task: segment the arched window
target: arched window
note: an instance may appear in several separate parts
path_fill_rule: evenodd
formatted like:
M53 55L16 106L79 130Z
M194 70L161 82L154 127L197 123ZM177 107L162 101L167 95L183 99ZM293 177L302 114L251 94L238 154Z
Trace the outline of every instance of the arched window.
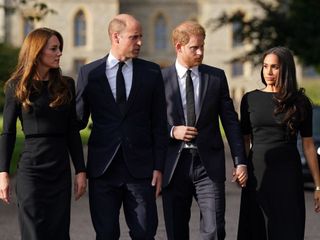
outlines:
M244 73L243 64L241 61L233 61L231 66L232 68L232 76L235 77L243 76Z
M243 44L243 40L241 32L242 27L242 23L237 21L234 21L232 24L232 46L235 47L242 46Z
M155 48L158 50L163 50L167 48L167 27L166 22L163 16L164 15L160 15L156 18L155 25Z
M33 29L34 31L34 22L30 19L26 17L26 18L23 19L23 36L26 37Z
M75 16L74 23L74 45L77 46L82 46L86 45L86 21L84 13L82 10L79 10Z

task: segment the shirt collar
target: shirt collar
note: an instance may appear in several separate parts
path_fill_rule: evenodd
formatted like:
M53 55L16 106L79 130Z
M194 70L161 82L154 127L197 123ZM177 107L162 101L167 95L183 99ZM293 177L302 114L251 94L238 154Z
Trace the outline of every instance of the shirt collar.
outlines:
M108 55L106 62L107 64L107 69L111 69L118 65L119 60L113 56L111 52ZM127 59L129 60L125 61L125 65L126 65L131 68L132 66L132 59Z
M184 77L185 77L186 73L186 71L189 69L185 67L178 62L178 60L176 60L175 65L177 72L178 76L180 79ZM195 67L189 68L192 70L192 74L193 74L198 77L199 77L199 73L198 66L193 66Z

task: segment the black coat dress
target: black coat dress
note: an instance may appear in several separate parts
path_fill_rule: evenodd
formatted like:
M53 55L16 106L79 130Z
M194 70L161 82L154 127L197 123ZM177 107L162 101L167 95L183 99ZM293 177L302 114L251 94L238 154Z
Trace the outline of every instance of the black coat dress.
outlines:
M296 240L304 240L305 214L305 205L302 172L300 157L297 147L297 135L293 135L288 132L286 125L282 123L283 114L274 115L275 103L273 97L273 93L255 90L246 94L243 98L241 105L241 122L243 134L252 136L252 145L249 155L249 178L247 183L247 187L242 190L241 207L239 225L238 240L262 240L266 239L273 240L281 240L285 239ZM302 137L308 137L312 136L312 110L311 105L307 98L300 98L304 102L306 114L304 120L296 127Z
M81 140L76 124L75 101L56 108L49 107L50 98L48 90L48 82L43 81L42 86L39 92L34 92L30 97L32 105L29 111L22 110L21 105L16 100L14 96L14 84L9 85L6 92L5 105L3 115L4 120L3 129L0 140L0 171L4 171L8 172L13 149L15 144L16 132L16 122L19 117L25 137L24 145L18 165L16 187L20 229L22 239L31 239L35 240L52 239L66 240L69 239L71 187L71 180L69 154L70 153L75 169L76 173L85 171L84 161ZM74 82L70 78L69 85L74 94Z

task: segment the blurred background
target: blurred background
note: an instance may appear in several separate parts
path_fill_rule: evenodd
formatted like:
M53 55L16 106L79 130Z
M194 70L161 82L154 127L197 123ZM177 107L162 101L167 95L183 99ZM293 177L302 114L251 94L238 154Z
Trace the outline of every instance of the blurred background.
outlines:
M320 105L320 26L316 24L320 16L320 0L314 0L0 0L0 121L2 121L1 113L3 106L3 84L8 78L16 63L18 50L25 36L33 29L39 27L49 27L58 31L64 36L64 49L61 63L61 67L64 75L68 75L76 79L79 68L84 64L104 56L108 53L110 45L107 33L108 22L116 15L120 13L128 13L133 15L141 22L143 29L143 45L140 57L156 62L163 67L172 64L175 58L175 54L171 42L171 30L184 20L196 20L206 28L205 54L204 63L224 69L229 82L230 94L234 101L235 108L239 111L239 104L244 92L263 87L260 81L260 59L262 52L271 47L280 45L288 47L292 50L296 58L299 85L305 88L307 94L316 105ZM14 159L17 157L23 136L18 131L18 139ZM81 133L86 144L89 130L85 130Z
M242 96L246 92L263 86L260 81L260 59L262 52L271 47L281 45L292 49L296 59L299 85L305 88L307 94L315 105L320 105L320 35L320 0L315 0L0 0L0 133L2 129L2 112L4 100L3 84L9 77L16 63L19 49L25 36L32 30L38 27L49 27L58 31L64 36L64 49L61 63L62 73L76 79L79 68L84 64L105 56L108 52L110 45L107 33L108 22L118 13L128 13L133 15L141 22L143 29L143 45L140 57L156 62L163 67L172 64L175 58L170 37L172 29L184 20L196 20L205 27L207 35L206 39L204 63L224 69L227 76L231 95L237 110ZM72 218L71 233L72 239L93 239L94 234L89 215L87 196L82 200L72 204ZM227 210L226 215L228 240L236 238L240 190L228 180L227 185ZM12 203L9 207L1 205L0 224L1 228L0 239L7 240L20 239L17 222L16 206ZM313 214L313 192L305 191L307 215L305 240L319 239L319 215ZM24 139L19 121L17 139L10 173L14 174ZM320 107L314 107L314 132L320 161ZM198 239L198 210L192 207L191 232L191 239ZM305 184L310 184L310 174L301 151ZM161 213L160 216L157 239L165 239L163 218ZM88 128L81 132L84 145L86 145L90 131ZM123 228L123 239L129 239L126 228ZM161 200L158 205L161 212ZM229 159L226 164L232 164ZM125 226L123 218L121 223Z

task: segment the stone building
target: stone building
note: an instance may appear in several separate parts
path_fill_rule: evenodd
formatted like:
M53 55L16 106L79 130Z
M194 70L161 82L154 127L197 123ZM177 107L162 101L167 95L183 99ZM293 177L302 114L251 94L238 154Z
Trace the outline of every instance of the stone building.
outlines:
M29 0L27 5L13 12L0 7L0 41L6 41L16 46L20 46L26 34L33 28L44 26L58 30L64 36L64 50L61 64L64 74L76 77L79 67L83 64L106 55L110 46L107 31L108 22L116 15L120 13L128 13L133 15L142 22L143 32L143 45L140 57L157 62L162 66L166 66L172 63L175 55L171 43L170 35L173 28L184 20L195 20L205 26L207 32L204 63L219 67L225 70L229 82L230 92L237 108L239 100L245 91L262 87L259 78L259 70L253 68L250 62L229 62L232 58L247 48L234 33L237 25L230 25L213 32L208 26L209 20L219 16L223 11L232 12L240 8L252 14L261 14L249 0L118 0ZM49 13L40 21L29 21L27 16L35 16L43 14L42 10L35 11L32 5L38 2L46 3L49 9L53 9L56 13ZM13 6L17 0L0 0L0 5Z

